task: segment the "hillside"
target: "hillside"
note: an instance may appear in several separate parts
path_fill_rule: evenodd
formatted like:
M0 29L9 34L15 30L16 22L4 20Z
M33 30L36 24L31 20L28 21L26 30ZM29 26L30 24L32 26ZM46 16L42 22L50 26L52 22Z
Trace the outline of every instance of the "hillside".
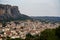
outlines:
M38 20L42 22L47 22L56 23L60 23L60 17L55 17L43 16L38 16L36 17L32 16L33 19Z

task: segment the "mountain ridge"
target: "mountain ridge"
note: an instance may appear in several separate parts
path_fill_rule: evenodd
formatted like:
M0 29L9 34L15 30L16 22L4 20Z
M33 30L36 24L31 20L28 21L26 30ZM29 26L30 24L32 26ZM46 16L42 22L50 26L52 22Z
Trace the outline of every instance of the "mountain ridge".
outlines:
M52 17L48 16L30 16L34 19L42 22L46 22L57 23L55 22L60 23L60 17L54 17L50 16Z

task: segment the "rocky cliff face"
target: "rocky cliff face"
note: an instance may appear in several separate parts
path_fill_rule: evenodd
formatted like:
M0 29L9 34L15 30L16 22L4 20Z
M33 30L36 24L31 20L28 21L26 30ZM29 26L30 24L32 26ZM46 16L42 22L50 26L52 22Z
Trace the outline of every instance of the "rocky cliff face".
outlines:
M20 13L18 9L18 6L5 5L0 4L0 23L1 21L5 21L16 20L20 20L18 19L22 20L23 18L23 20L31 18L27 16Z

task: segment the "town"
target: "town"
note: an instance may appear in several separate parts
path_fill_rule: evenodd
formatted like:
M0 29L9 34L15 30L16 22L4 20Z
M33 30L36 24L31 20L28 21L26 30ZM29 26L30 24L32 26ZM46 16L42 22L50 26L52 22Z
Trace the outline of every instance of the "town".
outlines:
M7 22L5 27L2 27L2 24L0 22L0 40L2 40L3 36L4 37L6 38L7 36L14 39L16 38L20 38L25 39L27 34L30 33L32 35L37 35L37 33L40 37L40 33L46 29L54 29L58 27L59 25L60 27L60 24L58 23L53 23L55 24L49 23L43 23L39 21L33 21L35 22L29 20L25 21L17 21L13 22L15 21Z

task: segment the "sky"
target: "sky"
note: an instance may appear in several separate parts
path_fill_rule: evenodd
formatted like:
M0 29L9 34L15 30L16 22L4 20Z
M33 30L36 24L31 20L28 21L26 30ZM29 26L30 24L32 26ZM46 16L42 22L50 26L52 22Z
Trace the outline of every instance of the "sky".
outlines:
M0 0L0 4L9 4L13 6L14 4L14 6L18 6L19 7L19 11L23 14L30 16L59 16L60 18L60 0Z

